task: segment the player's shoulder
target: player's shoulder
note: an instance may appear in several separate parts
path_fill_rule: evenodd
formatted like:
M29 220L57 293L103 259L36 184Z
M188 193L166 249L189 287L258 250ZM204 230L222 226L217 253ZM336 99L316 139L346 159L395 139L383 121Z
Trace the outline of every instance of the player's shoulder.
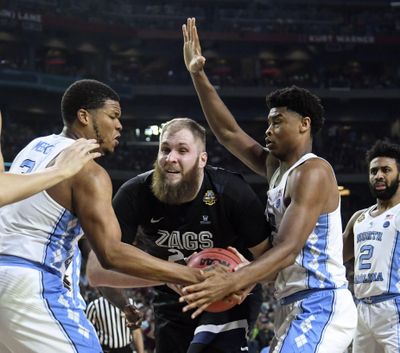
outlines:
M336 181L335 174L333 169L330 163L326 160L322 158L317 156L313 156L305 160L290 172L291 175L297 178L301 178L303 179L316 181L319 179L326 181L326 176L333 180L331 181Z
M20 150L15 160L17 161L18 159L25 158L32 153L32 151L42 152L43 158L47 156L53 150L55 146L59 141L55 137L59 135L52 135L40 136L33 139L24 147ZM59 138L64 140L64 137ZM33 157L28 157L31 158Z
M300 167L302 166L306 168L316 169L327 170L332 171L332 167L330 163L325 159L319 156L315 155L311 155L309 158L304 161L305 162L300 165Z
M365 213L370 209L368 208L362 208L364 209L357 210L351 217L349 221L349 222L350 225L354 225L355 223L359 223L363 221L365 218Z
M28 149L33 147L37 147L37 151L41 152L45 154L49 154L54 148L58 153L63 149L67 147L75 141L74 139L58 134L52 134L48 135L45 135L37 137L32 140L27 144L26 148Z
M153 173L153 170L150 170L143 173L138 174L121 185L119 191L122 191L126 193L136 193L140 191L147 190L151 190L151 185Z
M353 214L351 217L354 221L358 219L361 215L365 214L369 209L369 207L365 208L362 208L362 209L355 212Z
M207 177L206 179L212 189L217 192L220 196L227 200L231 200L239 203L246 199L246 200L254 197L254 193L249 184L245 180L241 174L236 172L217 167L207 166L205 170L205 173Z
M243 177L240 173L225 169L224 168L207 165L205 168L205 172L213 181L218 182L227 183L231 182L242 183L246 183Z
M362 214L363 214L368 211L370 207L366 207L368 208L365 208L358 210L355 212L354 213L352 216L353 218L357 218L358 217Z
M74 185L85 185L92 187L103 187L111 185L111 179L107 171L99 164L94 160L90 161L74 176L71 179Z

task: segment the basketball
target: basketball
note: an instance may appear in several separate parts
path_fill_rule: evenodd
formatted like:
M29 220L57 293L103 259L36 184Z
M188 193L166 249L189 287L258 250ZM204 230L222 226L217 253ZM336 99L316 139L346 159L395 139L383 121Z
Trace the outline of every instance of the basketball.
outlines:
M228 268L229 272L233 272L234 268L242 262L239 257L230 251L222 248L207 248L196 254L191 256L189 261L187 265L191 267L200 268L204 268L218 263ZM237 304L229 300L222 300L211 304L204 310L210 312L222 312L228 310Z

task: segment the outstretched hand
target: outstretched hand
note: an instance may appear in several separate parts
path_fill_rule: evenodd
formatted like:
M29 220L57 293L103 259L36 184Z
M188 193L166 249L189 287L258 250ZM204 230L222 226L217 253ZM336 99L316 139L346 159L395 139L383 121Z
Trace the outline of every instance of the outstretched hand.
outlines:
M179 301L182 302L186 301L188 304L183 309L184 312L188 311L192 309L197 309L190 317L194 318L201 314L209 305L219 300L223 299L233 292L232 287L232 273L227 272L227 268L219 264L217 265L213 265L201 271L205 279L203 282L184 287L183 292L184 295L180 297Z
M183 286L183 285L168 283L166 283L167 286L181 296L185 294L182 292ZM184 258L186 265L189 263L191 258L199 252L195 251L189 256Z
M187 18L187 24L182 26L183 37L184 41L183 51L185 64L188 71L193 74L200 72L204 67L206 59L202 56L201 52L201 48L196 26L195 18Z
M79 139L60 153L57 157L55 161L54 167L64 170L65 174L67 178L72 176L79 172L83 167L86 163L93 159L101 156L101 152L93 151L99 148L99 144L93 139L88 140L83 138Z
M135 305L131 304L127 304L123 309L127 323L127 327L131 329L132 330L139 328L140 328L143 319L143 315L139 309L137 309Z
M255 284L245 288L244 288L235 293L232 293L229 297L230 300L236 302L237 304L241 304L251 292L255 286ZM240 258L241 262L238 266L233 270L236 271L250 264L250 260L249 262L236 248L232 247L228 247L229 252L230 251Z
M182 302L186 301L188 303L183 309L184 312L195 309L191 317L194 318L201 314L209 305L219 300L227 300L232 301L240 305L250 293L254 286L254 284L246 288L234 289L233 283L237 283L232 278L233 274L227 271L227 268L219 264L217 264L202 270L202 273L205 278L205 280L199 283L184 287L179 301ZM228 247L228 250L240 258L241 262L235 269L236 271L243 267L247 266L250 262L234 247Z

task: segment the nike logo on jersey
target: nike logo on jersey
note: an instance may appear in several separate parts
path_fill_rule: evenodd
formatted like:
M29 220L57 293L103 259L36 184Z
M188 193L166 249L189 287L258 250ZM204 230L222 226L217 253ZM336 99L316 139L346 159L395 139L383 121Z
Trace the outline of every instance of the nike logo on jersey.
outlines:
M153 216L150 221L152 223L157 223L161 221L164 217L157 218L153 218Z
M248 351L248 347L240 347L240 350L243 351Z

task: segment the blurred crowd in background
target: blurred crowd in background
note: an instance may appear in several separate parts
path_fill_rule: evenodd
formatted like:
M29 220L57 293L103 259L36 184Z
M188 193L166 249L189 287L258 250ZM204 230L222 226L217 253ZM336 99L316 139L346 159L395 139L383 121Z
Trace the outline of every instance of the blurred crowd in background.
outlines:
M342 197L344 222L356 210L370 204L366 181L365 152L378 138L400 140L400 116L398 106L400 78L400 52L394 49L400 44L400 3L383 0L336 0L324 1L302 0L185 0L153 0L150 5L147 0L34 0L4 0L0 9L0 108L3 114L2 146L6 162L11 162L21 148L36 136L60 132L62 126L59 109L61 93L70 83L79 78L94 78L107 82L121 95L124 130L119 148L114 155L105 157L101 162L111 175L115 191L126 179L152 168L157 153L159 130L163 122L176 116L187 116L206 124L182 60L181 26L190 15L196 17L201 33L207 73L245 130L262 143L266 127L265 95L276 88L294 84L308 88L320 96L326 110L326 126L314 141L315 152L331 162L339 182L349 192ZM272 338L274 300L272 286L264 285L265 297L258 320L250 332L250 353L258 353ZM241 172L265 201L265 182L253 176L247 168L226 151L209 132L207 144L210 164ZM131 296L144 313L143 330L147 352L154 351L154 326L151 301L154 294L151 288L130 291ZM84 274L81 281L82 292L88 303L99 293L89 286Z

